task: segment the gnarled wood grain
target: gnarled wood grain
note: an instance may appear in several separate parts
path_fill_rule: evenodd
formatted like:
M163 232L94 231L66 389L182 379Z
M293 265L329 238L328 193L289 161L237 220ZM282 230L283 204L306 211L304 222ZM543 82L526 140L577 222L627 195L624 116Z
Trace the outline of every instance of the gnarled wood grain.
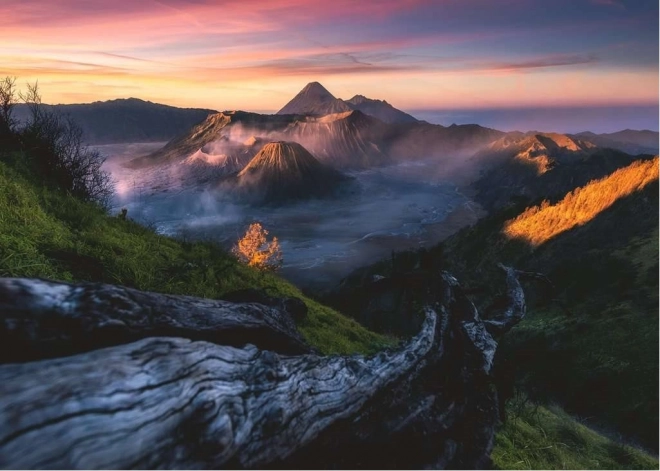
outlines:
M356 356L283 355L249 345L241 348L179 338L156 337L67 357L0 366L0 468L250 468L257 467L308 468L403 468L486 467L498 414L496 393L490 381L490 366L497 343L454 278L445 273L438 289L438 302L426 308L422 331L401 346L370 357ZM525 306L514 270L510 270L509 294L511 305L498 321L511 325L523 318Z
M424 330L404 348L372 357L325 357L310 355L286 357L250 346L242 349L175 338L154 338L65 358L0 367L0 395L3 399L0 415L0 466L22 468L45 467L86 468L219 467L233 457L241 466L260 467L275 459L285 458L297 447L309 442L331 423L356 413L367 399L409 370L430 350L434 339L436 315L429 312ZM38 454L33 448L39 442Z
M144 292L124 287L97 283L82 283L72 284L35 279L0 278L0 362L18 362L69 355L155 336L170 336L209 341L218 344L240 346L251 343L265 349L292 354L308 353L312 351L298 332L290 315L285 309L254 303L235 303L226 301Z

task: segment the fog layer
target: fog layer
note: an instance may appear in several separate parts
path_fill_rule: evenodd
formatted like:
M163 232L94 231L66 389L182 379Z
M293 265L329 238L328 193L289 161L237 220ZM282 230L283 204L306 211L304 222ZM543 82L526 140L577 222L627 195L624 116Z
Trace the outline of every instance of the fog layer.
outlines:
M283 275L300 286L325 289L338 282L352 270L371 262L389 256L392 250L401 250L433 244L477 217L477 207L452 184L432 175L438 175L437 163L421 161L388 167L350 173L356 180L356 191L340 198L304 201L279 207L251 207L233 202L220 192L216 185L209 184L208 174L200 174L196 184L192 184L188 174L184 185L175 177L182 163L150 169L133 170L123 167L120 163L157 148L157 144L98 146L107 157L106 168L111 171L117 183L117 191L112 210L115 214L123 207L127 208L129 217L155 228L159 233L196 239L210 239L229 247L235 243L250 222L258 221L280 240L284 255Z

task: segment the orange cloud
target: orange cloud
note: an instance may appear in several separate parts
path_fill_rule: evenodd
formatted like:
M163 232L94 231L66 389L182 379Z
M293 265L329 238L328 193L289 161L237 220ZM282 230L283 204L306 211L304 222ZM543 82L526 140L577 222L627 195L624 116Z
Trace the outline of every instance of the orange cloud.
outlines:
M466 9L491 5L485 0L378 0L363 2L345 0L161 0L94 2L87 0L19 0L0 3L0 75L18 76L20 81L38 79L46 102L86 101L131 96L183 106L197 106L215 108L278 109L308 81L319 80L345 97L361 92L407 108L496 106L524 104L647 102L657 99L657 70L602 69L600 57L587 51L550 52L536 55L492 54L490 50L481 51L474 45L488 45L504 40L517 43L524 39L519 28L436 28L433 8L442 5ZM414 11L422 15L427 11L431 26L417 28L417 18L396 23ZM528 3L507 1L502 8L513 5L516 11Z

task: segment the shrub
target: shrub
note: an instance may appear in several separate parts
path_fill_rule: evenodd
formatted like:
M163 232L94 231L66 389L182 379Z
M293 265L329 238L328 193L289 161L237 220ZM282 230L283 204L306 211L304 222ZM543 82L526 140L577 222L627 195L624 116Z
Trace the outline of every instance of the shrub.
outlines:
M16 78L7 77L0 81L0 147L2 150L9 151L17 150L17 146L18 142L15 133L16 120L13 116L13 111L17 100L15 84Z
M263 228L260 223L253 223L249 227L245 234L238 242L232 251L243 263L262 271L274 271L280 268L283 261L281 249L277 238L275 237L270 241L267 240L268 231Z
M97 152L84 144L82 130L70 117L60 115L46 109L42 104L37 84L28 84L26 93L15 91L14 79L6 78L0 84L0 138L4 133L8 136L5 140L13 140L19 143L34 174L42 179L49 185L60 189L83 201L94 201L106 208L113 193L113 184L109 173L101 168L105 159ZM29 107L30 115L26 123L16 130L17 125L12 116L12 110L19 97Z

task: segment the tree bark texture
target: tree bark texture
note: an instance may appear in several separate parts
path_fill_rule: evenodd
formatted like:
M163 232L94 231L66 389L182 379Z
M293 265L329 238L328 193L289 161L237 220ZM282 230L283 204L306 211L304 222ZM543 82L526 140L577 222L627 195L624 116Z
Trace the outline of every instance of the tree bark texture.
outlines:
M261 348L292 354L308 353L312 351L297 330L290 314L285 309L254 303L243 303L143 292L125 287L95 283L71 284L33 279L0 279L0 362L19 362L74 354L137 340L145 337L168 336L204 340L223 345L242 346L249 342Z
M0 279L1 342L15 335L30 352L18 362L0 364L0 468L246 468L471 468L488 466L498 414L497 394L490 378L497 337L521 320L525 313L524 296L515 270L504 266L510 305L495 318L483 321L455 278L443 272L436 302L424 308L426 316L419 334L395 348L370 356L322 356L315 353L272 351L264 341L264 334L288 337L293 351L302 341L285 309L249 303L233 303L145 293L107 285L89 284L73 285L35 280ZM114 346L109 339L92 349L83 336L103 339L103 327L120 322L121 340ZM242 344L225 345L226 337L219 334L237 329L244 333ZM76 349L64 348L67 342L76 343ZM240 327L243 322L257 328Z

